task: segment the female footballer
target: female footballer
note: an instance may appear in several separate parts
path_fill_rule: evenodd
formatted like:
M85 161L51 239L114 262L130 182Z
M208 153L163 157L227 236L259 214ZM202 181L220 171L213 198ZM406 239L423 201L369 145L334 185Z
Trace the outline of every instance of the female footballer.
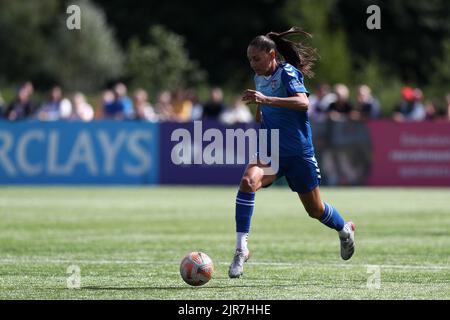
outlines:
M257 112L256 119L261 122L261 128L268 130L269 134L271 129L279 129L279 171L272 174L265 174L268 164L258 160L257 164L249 164L246 169L241 180L236 200L236 230L237 234L235 255L229 269L229 278L239 278L243 273L243 264L249 259L250 253L247 246L247 242L254 205L256 191L262 187L267 187L280 177L285 176L292 191L296 192L309 216L318 220L328 227L337 231L340 239L341 247L340 251L342 259L347 260L353 255L355 247L354 235L355 227L354 222L346 222L334 207L321 200L319 188L321 177L319 168L315 158L311 135L311 129L307 114L309 93L305 87L303 75L312 76L311 68L315 59L315 50L303 44L291 41L285 38L294 35L310 35L297 28L293 28L283 33L270 32L266 35L259 35L251 41L247 49L247 55L251 67L255 73L255 79L256 90L246 90L242 98L248 102L257 104ZM277 56L283 57L278 61Z

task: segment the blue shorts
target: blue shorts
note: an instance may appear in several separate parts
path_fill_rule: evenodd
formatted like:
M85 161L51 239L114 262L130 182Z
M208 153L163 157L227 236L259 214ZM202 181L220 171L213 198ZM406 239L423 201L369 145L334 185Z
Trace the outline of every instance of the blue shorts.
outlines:
M284 176L285 176L291 190L298 193L303 194L311 192L314 189L320 184L321 178L320 170L315 157L308 159L304 159L303 157L295 156L291 156L287 157L279 157L279 170L277 174L276 180ZM269 184L263 188L268 188L271 184Z

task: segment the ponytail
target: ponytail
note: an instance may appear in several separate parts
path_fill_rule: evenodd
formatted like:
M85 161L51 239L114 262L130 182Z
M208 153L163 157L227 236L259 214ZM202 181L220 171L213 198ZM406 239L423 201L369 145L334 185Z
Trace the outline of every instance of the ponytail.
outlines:
M315 75L312 70L317 54L316 49L305 45L300 42L296 42L286 39L286 37L299 36L306 36L312 39L312 35L296 27L292 27L291 29L281 33L270 32L264 36L259 36L252 40L249 46L254 46L260 49L263 49L267 52L274 48L282 56L285 61L298 69L305 75L311 78Z

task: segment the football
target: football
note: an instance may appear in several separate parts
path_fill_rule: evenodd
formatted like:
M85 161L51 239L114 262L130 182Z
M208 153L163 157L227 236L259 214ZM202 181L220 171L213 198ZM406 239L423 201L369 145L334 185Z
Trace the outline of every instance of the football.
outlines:
M214 269L213 263L210 257L206 254L202 252L191 252L185 256L182 260L180 264L180 273L183 280L188 284L192 286L200 286L205 284L211 279Z

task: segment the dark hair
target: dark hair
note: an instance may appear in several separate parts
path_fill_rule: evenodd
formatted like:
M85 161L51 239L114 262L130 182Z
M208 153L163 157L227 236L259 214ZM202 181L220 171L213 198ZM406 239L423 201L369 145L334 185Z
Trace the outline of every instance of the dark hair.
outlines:
M256 37L250 42L249 46L253 46L259 49L268 52L273 49L283 57L285 61L298 69L305 75L309 77L313 77L315 73L311 70L317 57L316 49L305 45L300 42L294 42L284 38L288 36L299 35L304 35L312 39L312 35L296 27L292 27L292 28L282 33L270 32L265 35L260 35Z

